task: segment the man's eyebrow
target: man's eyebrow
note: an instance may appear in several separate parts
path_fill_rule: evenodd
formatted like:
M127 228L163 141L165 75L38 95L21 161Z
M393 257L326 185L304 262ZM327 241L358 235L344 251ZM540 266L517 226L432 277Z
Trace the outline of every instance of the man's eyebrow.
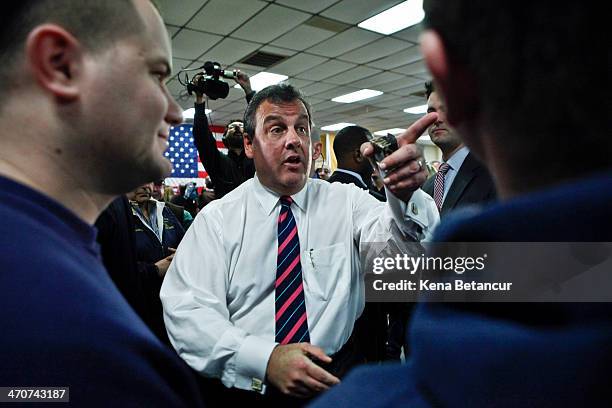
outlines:
M264 123L266 123L276 121L283 121L284 119L284 117L279 115L269 115L264 119Z

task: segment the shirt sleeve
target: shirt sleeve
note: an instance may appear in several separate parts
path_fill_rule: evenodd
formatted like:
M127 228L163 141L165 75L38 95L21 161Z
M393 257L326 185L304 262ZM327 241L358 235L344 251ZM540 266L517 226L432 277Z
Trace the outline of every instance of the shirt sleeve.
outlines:
M419 189L414 192L410 200L406 203L400 200L387 190L387 203L380 203L366 192L356 189L350 189L354 204L353 208L354 220L354 235L356 243L373 242L385 242L389 239L408 239L417 242L427 241L431 239L433 229L439 222L439 215L433 199L428 195ZM405 237L395 237L393 231L399 230ZM393 223L399 228L391 228Z
M250 334L232 324L227 306L226 297L229 282L228 263L222 240L223 235L221 213L214 208L204 210L196 218L178 249L164 280L160 294L164 310L164 319L170 340L180 357L203 376L220 378L226 387L262 391L256 386L264 381L269 357L277 344L273 341Z

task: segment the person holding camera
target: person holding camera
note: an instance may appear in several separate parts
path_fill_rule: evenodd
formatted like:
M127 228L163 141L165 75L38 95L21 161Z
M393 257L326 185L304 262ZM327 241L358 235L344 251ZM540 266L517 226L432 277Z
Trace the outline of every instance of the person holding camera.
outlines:
M202 88L194 87L194 91L196 95L194 122L193 130L194 142L203 165L215 186L215 192L216 198L220 198L247 180L253 177L255 170L252 160L245 156L243 144L243 124L241 120L232 120L226 127L223 137L223 142L228 150L227 156L218 150L214 136L210 130L208 121L205 112L204 94ZM247 104L255 93L252 89L248 75L236 69L234 79L244 90ZM196 84L204 74L202 73L194 76L192 83Z

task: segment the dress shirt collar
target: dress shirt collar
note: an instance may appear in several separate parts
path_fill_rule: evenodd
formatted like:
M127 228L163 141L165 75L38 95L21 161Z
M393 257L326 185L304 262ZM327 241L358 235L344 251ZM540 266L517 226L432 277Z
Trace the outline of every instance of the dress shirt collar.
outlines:
M335 171L348 174L356 178L361 181L362 185L367 189L368 187L364 180L363 180L362 176L355 172L348 170L340 168L337 168Z
M468 154L469 154L469 150L467 146L463 146L454 153L446 162L451 168L452 169L456 171L460 168Z
M280 195L262 184L258 178L257 174L255 174L253 184L253 191L262 208L267 215L270 215L280 201ZM302 212L306 211L307 192L309 180L308 178L304 187L298 193L291 195L294 203Z

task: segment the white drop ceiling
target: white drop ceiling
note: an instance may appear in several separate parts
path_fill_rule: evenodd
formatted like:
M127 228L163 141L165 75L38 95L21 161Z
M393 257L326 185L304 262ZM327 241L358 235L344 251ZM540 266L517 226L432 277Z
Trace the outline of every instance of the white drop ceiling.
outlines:
M198 67L208 60L220 62L225 69L239 69L252 76L259 72L266 71L289 76L288 82L294 84L304 92L312 104L314 122L320 126L343 122L355 123L374 131L392 128L405 128L420 116L405 113L402 109L426 103L423 96L424 82L430 78L424 65L418 44L418 36L422 29L420 24L387 36L358 28L358 23L401 2L401 0L197 0L159 0L161 8L172 41L174 73L185 67ZM233 88L234 80L227 80L231 87L228 98L209 101L212 124L223 125L230 119L241 117L246 105L243 91ZM289 57L267 69L238 62L256 51L264 51ZM347 104L332 102L331 99L364 88L384 91L383 95L359 102ZM192 107L193 101L178 82L175 75L168 83L169 89L184 109ZM322 17L327 24L315 24Z

